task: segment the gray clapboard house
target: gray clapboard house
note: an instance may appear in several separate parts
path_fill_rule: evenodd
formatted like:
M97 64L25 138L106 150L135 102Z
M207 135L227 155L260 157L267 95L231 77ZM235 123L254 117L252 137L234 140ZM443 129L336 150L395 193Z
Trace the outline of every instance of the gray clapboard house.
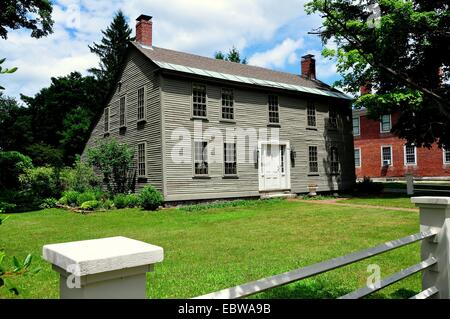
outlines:
M161 190L167 202L211 199L253 197L270 194L308 192L308 184L316 184L319 191L340 191L352 187L355 180L351 101L347 96L316 79L314 58L311 54L302 58L300 75L273 71L268 69L213 59L152 46L152 21L150 16L142 15L137 19L136 41L131 43L118 80L102 116L92 132L86 149L112 137L136 150L137 188L150 184Z

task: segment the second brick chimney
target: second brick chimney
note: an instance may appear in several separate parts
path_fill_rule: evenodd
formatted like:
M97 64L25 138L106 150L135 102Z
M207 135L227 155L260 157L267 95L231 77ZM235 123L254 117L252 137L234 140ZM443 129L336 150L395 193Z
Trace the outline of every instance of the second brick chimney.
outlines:
M141 15L135 20L137 21L136 28L136 42L140 43L142 45L150 47L152 46L152 16L145 15Z
M303 56L301 62L301 75L309 79L316 79L316 62L314 58L314 55L310 54L306 54L308 55Z

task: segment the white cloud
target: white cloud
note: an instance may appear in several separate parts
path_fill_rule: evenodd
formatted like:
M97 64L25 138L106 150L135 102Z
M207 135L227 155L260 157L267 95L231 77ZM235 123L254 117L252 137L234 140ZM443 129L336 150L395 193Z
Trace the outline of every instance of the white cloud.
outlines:
M30 32L26 30L11 31L6 41L0 39L0 57L7 57L6 67L18 66L19 70L13 74L3 76L0 80L7 89L5 94L17 96L21 93L31 95L50 83L50 76L62 76L76 70L85 73L88 68L96 66L98 62L97 57L89 52L88 45L100 40L102 35L100 31L106 28L117 10L122 9L129 20L130 26L134 29L134 19L142 13L154 15L154 45L208 56L212 56L218 50L226 51L234 45L243 52L250 47L259 45L266 47L265 43L274 41L281 36L280 44L272 49L262 53L245 52L247 56L251 56L250 63L272 67L282 68L287 64L292 64L298 61L297 50L302 47L302 36L320 23L318 16L306 16L303 7L306 0L288 0L284 1L262 0L195 0L158 0L146 1L132 0L100 1L84 0L55 0L53 17L55 21L54 34L41 39L33 39L29 37ZM332 68L325 72L332 73Z
M295 63L298 59L296 52L299 49L303 46L303 39L294 40L290 38L288 38L278 45L268 51L255 53L249 60L249 64L269 68L273 67L278 68L283 68L287 63L291 64Z

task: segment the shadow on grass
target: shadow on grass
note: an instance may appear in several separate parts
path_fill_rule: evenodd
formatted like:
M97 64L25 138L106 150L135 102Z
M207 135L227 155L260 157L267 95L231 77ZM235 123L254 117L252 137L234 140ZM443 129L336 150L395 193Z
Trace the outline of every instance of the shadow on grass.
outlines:
M329 282L325 282L320 280L306 280L301 282L288 285L272 289L268 291L255 295L254 298L265 299L335 299L354 291L355 288L343 285L335 285ZM418 292L408 289L400 288L393 292L386 294L381 291L368 296L367 299L407 299L417 294Z

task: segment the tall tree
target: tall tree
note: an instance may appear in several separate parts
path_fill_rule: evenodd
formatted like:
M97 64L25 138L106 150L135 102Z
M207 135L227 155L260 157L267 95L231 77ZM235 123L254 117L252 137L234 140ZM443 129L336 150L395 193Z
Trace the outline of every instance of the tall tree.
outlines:
M344 0L314 0L305 5L309 14L318 13L324 18L322 27L312 32L320 36L325 44L333 40L337 45L337 50L324 49L323 54L327 57L336 59L338 69L343 79L335 83L350 92L357 92L360 86L371 85L374 93L360 96L354 105L359 108L365 107L372 118L377 119L381 114L400 112L399 122L393 127L393 133L419 146L431 147L435 142L440 146L450 146L450 87L448 83L450 75L450 14L448 1L438 0L434 1L420 0L364 0L358 1Z
M115 16L112 22L105 31L102 31L103 37L100 43L95 43L89 47L92 53L94 53L100 57L100 64L98 68L93 68L89 70L97 79L105 84L105 91L108 91L113 84L113 82L119 71L121 62L124 58L128 43L131 39L131 35L132 31L128 24L122 11L118 11Z
M7 40L8 28L13 30L15 29L24 28L32 30L31 35L32 37L39 38L47 35L53 32L52 29L54 23L51 17L52 11L52 3L48 0L2 0L0 3L0 37Z
M233 46L226 55L223 52L219 51L215 53L215 59L228 61L231 62L239 63L243 64L247 64L247 60L246 58L242 59L241 58L239 50L237 49Z

